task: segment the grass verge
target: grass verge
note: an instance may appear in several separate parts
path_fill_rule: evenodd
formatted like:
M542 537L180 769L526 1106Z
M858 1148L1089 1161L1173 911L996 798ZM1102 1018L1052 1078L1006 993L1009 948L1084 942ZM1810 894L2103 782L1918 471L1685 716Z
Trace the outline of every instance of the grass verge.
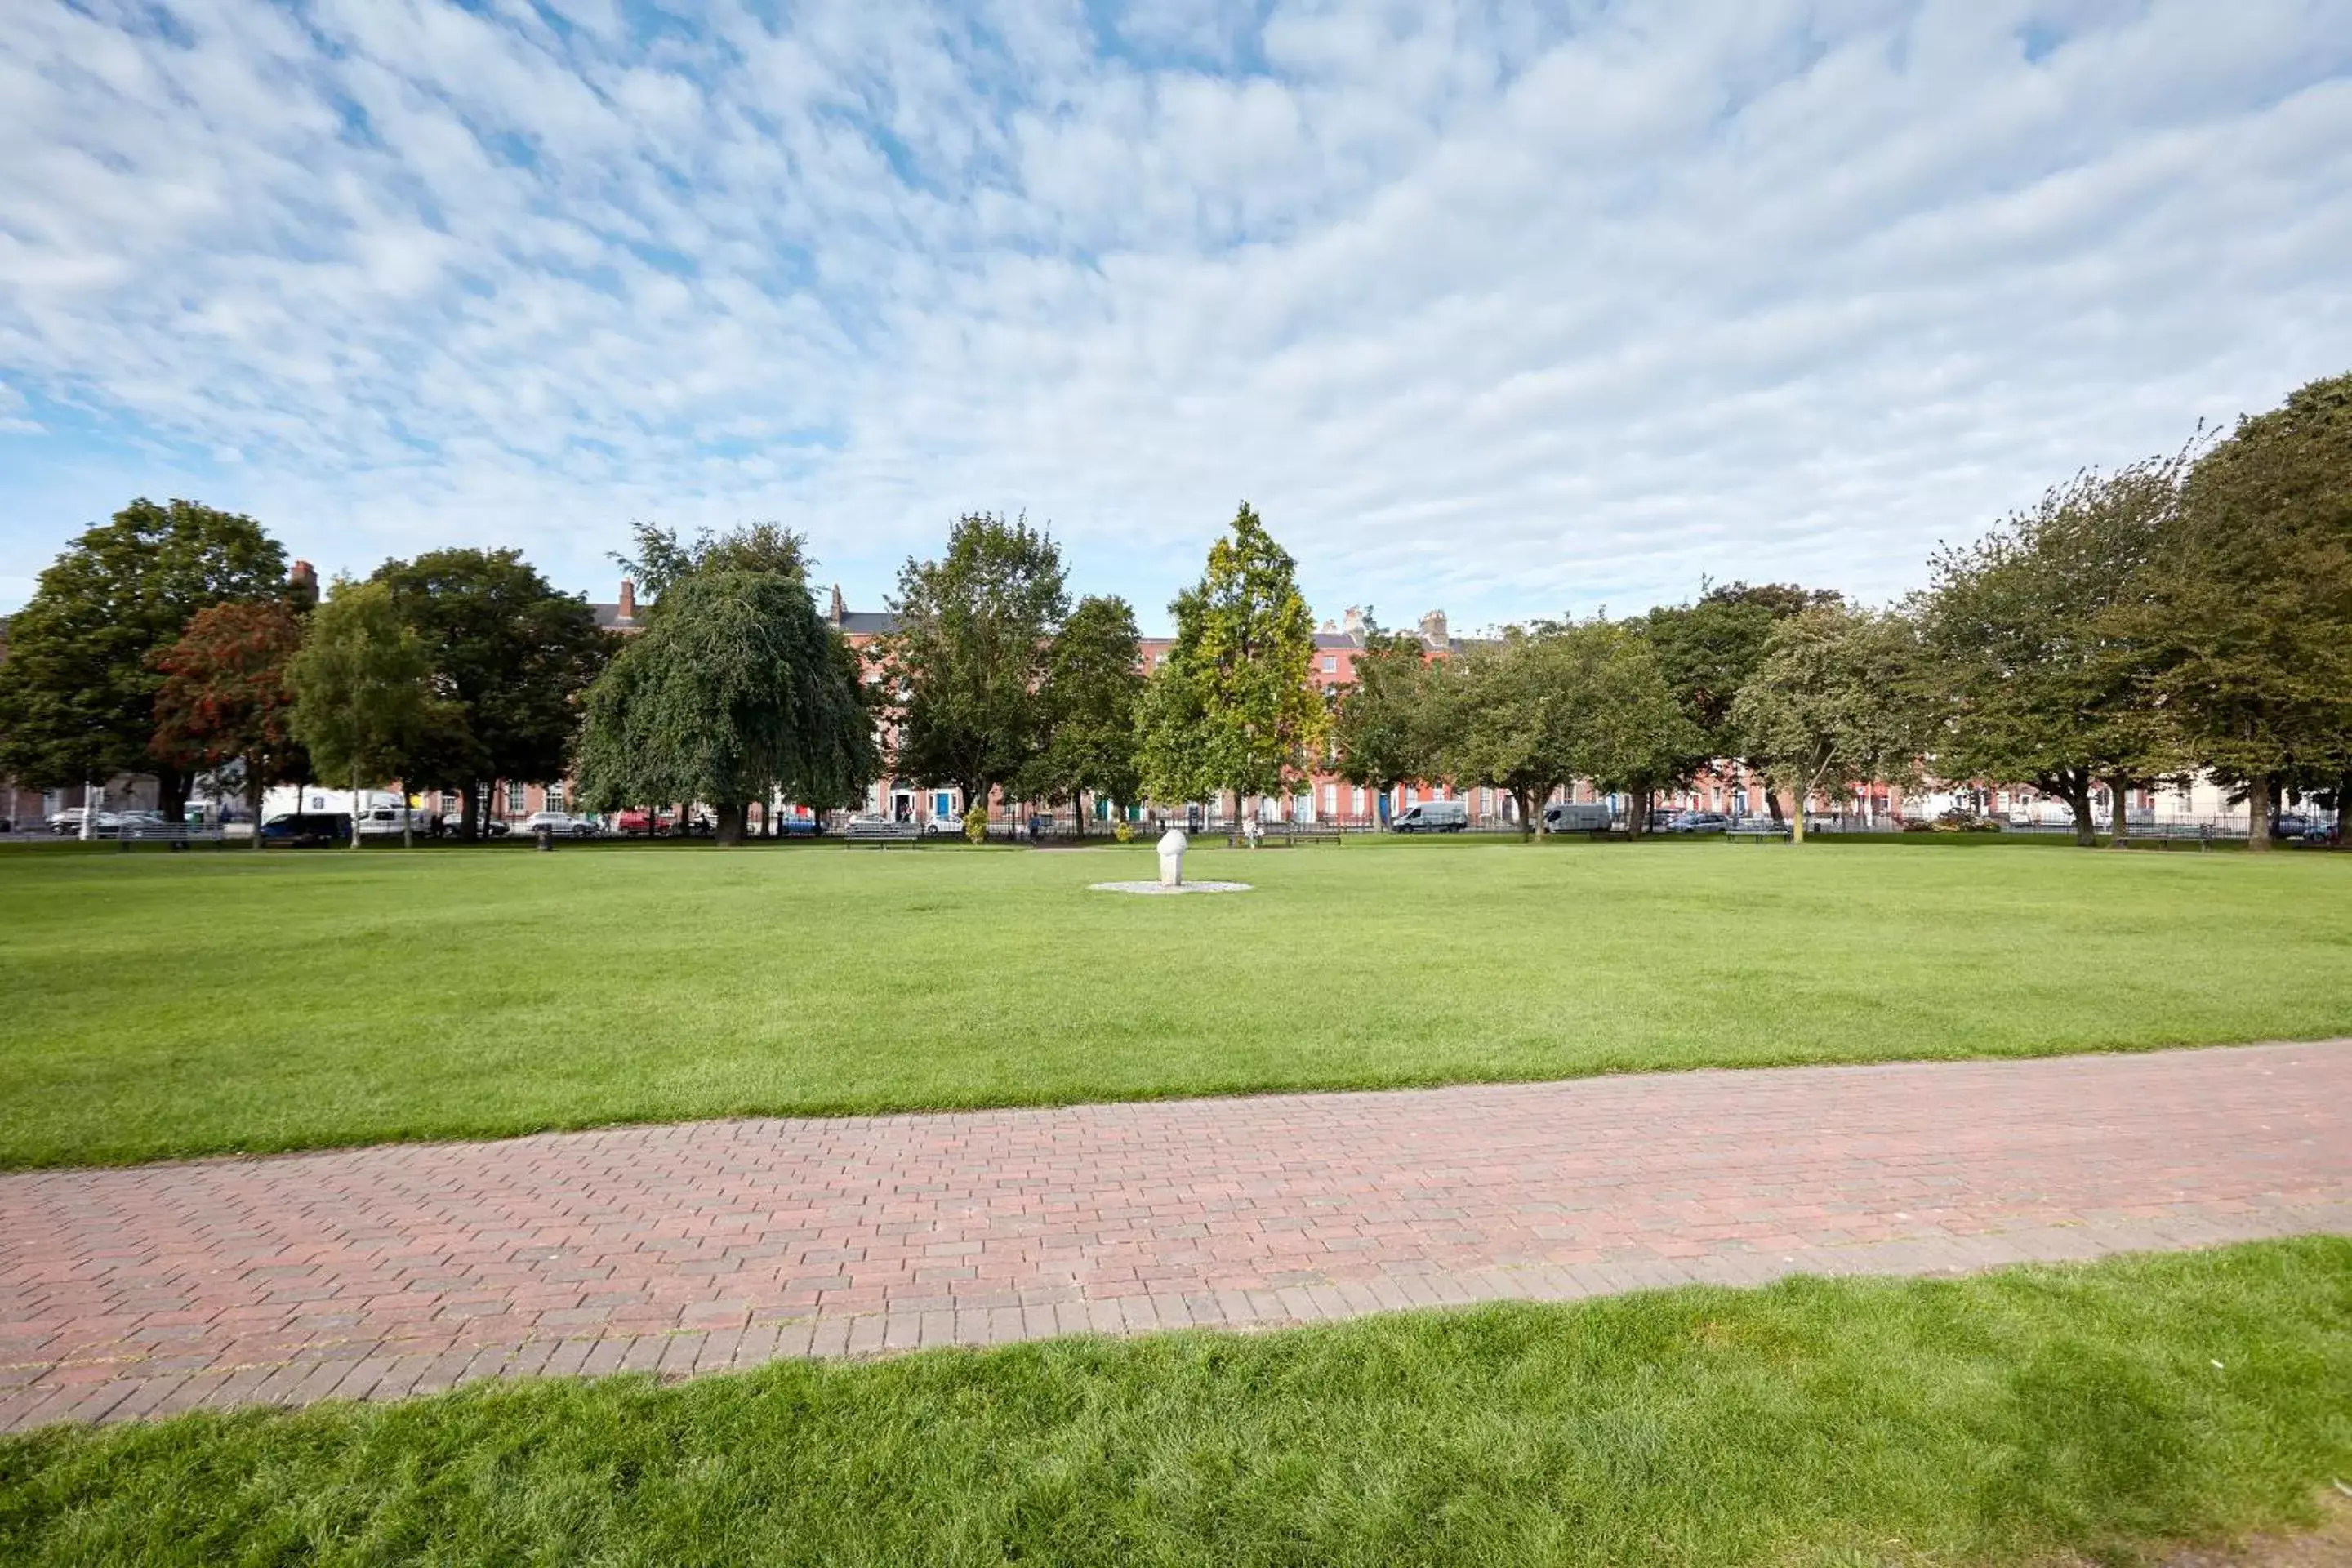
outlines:
M1195 1333L932 1353L865 1365L794 1363L663 1388L643 1378L478 1387L396 1405L184 1417L143 1428L50 1431L0 1443L0 1558L12 1563L1179 1563L1956 1564L2029 1563L2065 1550L2123 1562L2147 1545L2313 1523L2315 1491L2352 1468L2352 1239L2310 1238L1940 1281L1793 1280L1752 1292L1697 1288L1579 1304L1398 1315L1252 1337Z

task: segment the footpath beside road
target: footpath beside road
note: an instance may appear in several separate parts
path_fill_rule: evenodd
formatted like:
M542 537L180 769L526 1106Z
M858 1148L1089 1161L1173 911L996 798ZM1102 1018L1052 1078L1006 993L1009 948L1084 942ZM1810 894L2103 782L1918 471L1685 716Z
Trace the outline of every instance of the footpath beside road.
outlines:
M1544 1083L855 1119L763 1119L0 1177L0 1431L243 1405L406 1396L478 1378L646 1370L668 1377L751 1366L782 1355L854 1355L1092 1331L1272 1325L1499 1299L1566 1300L1685 1282L1754 1284L1795 1272L1927 1274L2315 1232L2352 1233L2352 1041L2026 1060L1696 1072Z

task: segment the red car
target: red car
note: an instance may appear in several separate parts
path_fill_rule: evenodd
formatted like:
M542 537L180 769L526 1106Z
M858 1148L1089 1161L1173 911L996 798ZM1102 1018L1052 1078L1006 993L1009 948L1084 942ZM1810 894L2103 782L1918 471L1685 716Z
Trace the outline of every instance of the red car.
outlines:
M667 831L667 823L656 814L636 808L629 808L619 813L614 823L617 831L625 836L638 836L657 835Z

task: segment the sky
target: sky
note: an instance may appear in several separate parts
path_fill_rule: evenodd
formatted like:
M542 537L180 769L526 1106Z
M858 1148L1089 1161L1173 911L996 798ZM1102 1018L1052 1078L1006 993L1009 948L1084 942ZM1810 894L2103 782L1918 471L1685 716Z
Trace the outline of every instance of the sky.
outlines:
M0 38L0 611L19 604L69 538L139 494L245 510L328 575L447 544L518 546L561 587L611 598L632 519L692 530L772 519L799 530L854 607L873 607L962 511L1025 512L1062 541L1076 591L1125 594L1151 627L1244 498L1294 555L1318 618L1361 604L1392 625L1443 607L1456 628L1687 600L1706 580L1796 581L1883 601L1921 584L1937 542L1970 539L2084 466L2131 462L2352 365L2352 13L2343 0L990 0L961 5L875 1L9 0Z

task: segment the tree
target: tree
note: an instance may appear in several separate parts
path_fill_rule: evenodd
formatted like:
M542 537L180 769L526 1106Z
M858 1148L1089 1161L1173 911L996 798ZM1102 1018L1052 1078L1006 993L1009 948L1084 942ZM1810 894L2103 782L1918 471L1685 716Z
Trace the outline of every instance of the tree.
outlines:
M163 812L173 821L184 813L191 774L182 764L150 751L157 728L155 698L165 679L152 660L178 640L198 611L217 604L277 597L284 591L285 554L253 519L180 499L161 506L142 498L81 534L43 574L31 601L10 620L8 657L0 666L0 771L37 787L62 787L126 773L154 772Z
M1431 722L1442 740L1435 773L1461 782L1502 789L1513 796L1524 837L1540 834L1542 802L1577 776L1573 726L1573 672L1556 627L1539 626L1534 628L1507 627L1499 640L1473 644L1457 658L1430 668Z
M1793 800L1795 838L1804 839L1806 803L1817 794L1845 800L1854 782L1907 777L1916 767L1921 740L1919 652L1916 629L1904 616L1831 606L1805 610L1776 626L1757 671L1734 701L1731 718L1773 788L1787 790Z
M967 805L986 805L995 787L1019 777L1033 762L1045 738L1049 648L1069 608L1059 549L1044 531L991 514L966 514L955 523L940 560L905 563L891 605L898 628L881 641L885 688L891 695L897 731L894 766L899 774L925 786L952 784L962 790Z
M811 563L803 537L776 522L759 522L719 535L705 528L691 541L681 540L676 530L640 521L630 524L636 546L633 555L614 554L614 559L634 578L644 595L655 602L674 583L694 573L734 570L772 574L805 582Z
M404 622L389 584L360 582L340 580L311 619L309 635L289 668L295 698L291 729L322 775L348 777L352 795L352 848L359 848L362 785L410 777L415 752L427 738L453 721L448 700L435 694L433 657L424 639ZM404 810L404 844L410 841L410 825Z
M707 802L715 806L719 843L740 844L749 804L781 790L792 798L821 805L856 798L878 771L872 715L865 703L855 657L816 612L803 581L773 572L695 571L670 583L645 629L625 647L589 690L577 765L582 798L597 810L657 801Z
M1807 609L1832 606L1843 601L1834 590L1808 590L1796 584L1734 583L1706 587L1696 605L1654 607L1647 616L1647 631L1667 681L1698 733L1692 749L1664 783L1682 782L1723 761L1738 761L1756 774L1763 772L1760 761L1741 755L1738 732L1729 718L1732 703L1757 668L1775 625ZM1768 795L1768 808L1776 821L1781 814L1778 797Z
M1646 621L1614 622L1596 618L1558 632L1560 700L1565 703L1569 753L1577 775L1591 779L1599 788L1629 795L1631 832L1637 837L1646 832L1651 805L1658 791L1691 775L1690 757L1706 754L1707 733L1690 714L1669 680Z
M2163 715L2152 694L2153 650L2140 613L2149 571L2176 511L2189 464L2186 456L2145 460L2106 475L2089 470L2046 492L2038 506L1965 549L1945 550L1934 560L1935 583L1921 604L1921 623L1946 721L1932 739L1937 773L1950 779L2022 780L2069 803L2080 845L2095 843L2092 788L2102 780L2109 786L2116 843L2125 837L2127 791L2160 776L2175 761Z
M254 847L263 844L258 831L264 793L271 784L302 779L310 761L293 733L294 694L289 667L303 645L305 625L292 605L281 600L224 603L198 611L176 643L154 655L152 663L163 679L155 699L156 730L150 746L154 755L186 773L219 768L233 761L241 763L246 802L255 826Z
M610 658L614 638L598 627L584 597L557 592L513 550L452 549L430 552L411 562L388 561L370 579L386 586L404 624L415 631L431 655L437 696L435 728L415 748L414 784L462 792L461 833L469 839L478 834L479 798L485 786L499 779L545 781L563 776L569 745L579 726L579 699Z
M1382 631L1368 616L1364 646L1354 660L1354 679L1336 703L1332 724L1339 775L1352 784L1371 789L1384 811L1390 794L1399 785L1444 774L1437 698L1441 677L1433 670L1422 639L1411 633Z
M1112 803L1122 812L1138 798L1141 787L1137 763L1136 712L1145 681L1139 668L1139 635L1131 606L1117 596L1089 596L1079 602L1052 642L1043 692L1049 738L1025 779L1026 792L1035 798L1071 801L1080 836L1085 832L1084 801L1088 793Z
M2177 515L2148 570L2149 593L2135 626L2153 647L2156 669L2150 683L2195 758L2245 788L2252 849L2266 849L2272 797L2285 778L2352 775L2352 374L2307 384L2274 411L2242 420L2233 434L2196 463Z
M1239 817L1255 796L1283 793L1320 752L1328 731L1329 712L1308 683L1314 652L1312 618L1296 583L1294 560L1270 537L1255 510L1244 501L1227 535L1213 543L1201 584L1180 594L1171 607L1177 625L1173 647L1149 683L1139 716L1140 767L1146 792L1162 801L1199 800L1231 790Z

